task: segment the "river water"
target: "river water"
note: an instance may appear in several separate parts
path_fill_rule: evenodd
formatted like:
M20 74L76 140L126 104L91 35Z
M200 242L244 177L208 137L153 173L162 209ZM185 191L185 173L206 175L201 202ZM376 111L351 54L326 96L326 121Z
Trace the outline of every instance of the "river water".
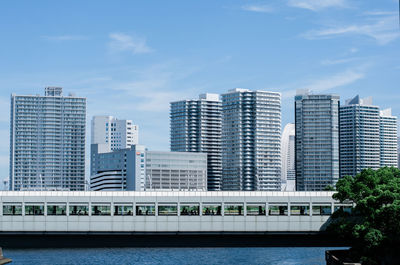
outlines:
M325 250L334 249L344 249L336 247L334 248L324 247L267 247L263 248L79 248L41 249L3 249L4 256L13 260L12 264L47 264L51 265L64 264L98 264L102 265L109 264L190 264L278 264L288 265L303 264L308 265L321 264L325 264Z

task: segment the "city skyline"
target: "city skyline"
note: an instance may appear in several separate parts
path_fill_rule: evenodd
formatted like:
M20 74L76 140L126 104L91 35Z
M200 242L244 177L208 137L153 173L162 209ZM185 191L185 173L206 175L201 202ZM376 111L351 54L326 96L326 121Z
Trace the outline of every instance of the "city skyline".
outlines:
M74 10L75 20L66 19L71 9L61 3L43 4L26 2L27 8L20 13L16 3L3 4L4 14L1 18L2 37L0 97L2 117L0 121L0 179L8 178L9 154L9 98L11 93L36 95L41 93L45 86L62 86L66 92L73 92L88 99L86 152L89 152L90 118L95 115L111 115L130 120L141 126L141 143L153 150L169 150L169 123L168 110L170 101L194 98L199 94L208 92L221 94L236 87L282 92L282 129L288 122L294 122L294 91L299 88L309 88L317 93L337 93L344 99L356 95L374 97L375 103L383 108L392 108L394 116L399 116L400 109L396 92L400 67L397 59L399 54L398 3L392 0L382 1L329 1L330 5L324 6L301 0L280 2L271 1L266 4L248 1L193 4L187 3L145 3L121 5L108 5L102 2L80 4L80 9ZM86 14L90 8L95 8L101 15L88 21ZM114 22L104 27L93 27L103 19L102 14ZM200 10L207 11L207 20L202 17ZM178 24L184 18L187 25ZM35 13L30 10L43 9ZM153 22L154 16L161 16ZM164 14L166 9L172 14ZM272 24L278 27L266 27Z

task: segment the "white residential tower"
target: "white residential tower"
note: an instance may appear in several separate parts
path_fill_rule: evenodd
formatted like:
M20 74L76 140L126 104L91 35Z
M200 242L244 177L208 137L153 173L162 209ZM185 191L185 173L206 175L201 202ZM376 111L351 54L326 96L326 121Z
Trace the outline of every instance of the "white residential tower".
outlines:
M130 146L138 144L139 140L139 129L138 125L133 124L132 120L120 120L112 116L95 116L92 118L91 129L91 144L98 144L101 151L108 152L121 149L131 148Z

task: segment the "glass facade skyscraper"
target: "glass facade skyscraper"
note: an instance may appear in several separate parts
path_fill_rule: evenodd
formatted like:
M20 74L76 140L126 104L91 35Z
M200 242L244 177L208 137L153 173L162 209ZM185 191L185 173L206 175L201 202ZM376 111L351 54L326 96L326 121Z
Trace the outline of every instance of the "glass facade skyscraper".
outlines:
M10 175L9 190L39 190L44 189L85 190L85 138L86 116L86 98L71 96L62 96L62 88L56 87L46 87L45 96L35 95L11 95L10 155Z
M322 190L328 185L335 185L339 178L339 113L340 99L338 95L312 95L305 91L302 91L295 96L295 146L296 168L296 190L301 191L315 191Z
M221 190L222 166L221 148L222 104L218 94L201 94L198 100L184 100L171 103L170 117L171 127L171 151L180 152L200 152L207 153L207 189L211 191L214 190Z
M379 106L372 106L372 98L362 99L361 100L358 95L352 99L346 101L346 104L340 107L340 176L354 176L366 168L378 169L380 166L380 115Z
M281 190L281 146L280 141L281 135L281 97L280 93L264 91L253 91L246 89L234 89L222 95L223 116L222 139L223 190Z

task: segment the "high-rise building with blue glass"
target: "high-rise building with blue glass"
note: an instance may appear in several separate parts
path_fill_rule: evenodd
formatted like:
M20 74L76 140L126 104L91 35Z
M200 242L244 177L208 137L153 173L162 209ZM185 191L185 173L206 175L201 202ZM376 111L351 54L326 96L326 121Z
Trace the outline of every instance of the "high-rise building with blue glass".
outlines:
M397 117L391 115L391 109L382 110L377 106L373 105L371 97L364 99L360 99L358 95L353 98L346 101L346 104L340 107L340 176L354 176L367 168L376 169L386 166L397 166L398 151L397 148Z
M207 153L207 189L211 191L216 190L221 190L222 168L221 140L222 114L222 105L219 94L200 94L199 99L191 100L184 100L172 102L170 111L171 151L180 152L200 152Z
M353 98L346 101L346 104L340 107L340 176L354 176L366 168L378 169L380 166L380 112L379 107L372 104L372 98L360 99L358 95Z
M268 190L272 191L281 189L281 145L280 141L281 135L281 93L265 91L253 91L246 89L234 89L222 95L223 120L222 125L222 156L223 190Z
M324 94L326 95L309 94L308 91L299 91L295 98L295 156L296 162L295 166L296 174L296 190L301 191L315 191L322 190L329 185L335 185L339 178L339 113L340 99L338 95Z

